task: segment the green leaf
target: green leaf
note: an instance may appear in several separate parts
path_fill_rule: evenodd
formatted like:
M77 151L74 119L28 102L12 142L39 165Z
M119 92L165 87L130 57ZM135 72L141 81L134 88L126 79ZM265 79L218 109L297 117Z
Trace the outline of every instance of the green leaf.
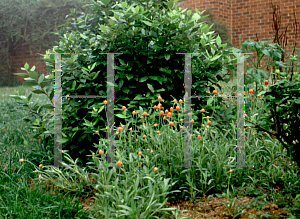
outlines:
M34 71L36 68L37 67L33 66L30 71Z
M85 35L81 33L80 32L80 36L84 39L88 39L89 38Z
M152 27L152 23L151 23L147 21L142 20L142 22L151 27ZM142 32L143 34L143 29Z
M148 80L148 78L150 77L146 76L139 79L141 80L138 82L143 82L147 80Z
M208 99L207 104L208 105L210 106L213 101L213 97L212 97Z
M91 72L95 67L96 65L96 62L95 62L90 69Z
M104 108L104 106L101 106L101 107L98 111L99 114Z
M143 97L139 94L133 99L136 100L143 100L145 98Z
M148 87L152 93L154 93L154 89L152 85L151 84L147 84Z
M125 93L128 94L130 90L127 88L125 87L121 90Z
M72 58L68 58L66 62L66 63L70 65L75 62L73 60Z
M18 100L22 100L22 98L17 95L8 95L11 97Z
M27 82L23 82L24 85L37 85L37 83L33 81L29 81Z
M15 75L21 76L25 76L29 74L27 73L12 73Z
M45 77L43 73L39 78L38 80L38 84L40 84L44 81Z
M34 90L31 92L38 94L45 94L45 92L41 90Z
M30 71L29 73L29 77L33 79L36 79L38 75L37 72L33 71Z
M46 76L44 77L49 80L54 79L54 74L51 74Z
M170 59L170 54L165 54L164 56L167 61Z
M52 100L54 96L54 89L53 89L50 94L50 100Z
M105 26L104 25L100 25L100 27L101 31L105 33L107 31Z
M121 6L122 4L122 8L128 7L127 6L127 2L122 2Z
M203 48L205 45L205 41L202 37L200 41L200 42Z
M20 97L22 95L25 93L24 90L23 84L19 89L19 93L18 91Z
M117 117L122 118L127 118L125 115L121 114L116 114Z
M221 39L219 35L218 35L216 39L216 42L218 46L219 48L221 44Z
M32 97L32 93L30 93L27 98L28 100L29 102Z
M64 138L60 139L55 140L60 143L65 143L69 141L69 139L67 138Z
M211 60L210 58L210 61L214 61L218 59L221 55L216 55L218 56L214 56Z
M76 85L76 81L73 81L71 90L75 90Z
M28 70L29 66L27 62L26 62L24 66L25 70ZM22 70L23 70L23 69L22 68Z
M110 2L110 0L101 0L101 1L104 5L108 5Z
M168 2L168 6L171 10L173 8L174 2L172 0Z

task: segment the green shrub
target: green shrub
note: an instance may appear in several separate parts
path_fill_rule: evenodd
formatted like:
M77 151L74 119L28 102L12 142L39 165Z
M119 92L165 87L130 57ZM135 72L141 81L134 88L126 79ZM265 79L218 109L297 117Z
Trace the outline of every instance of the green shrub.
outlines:
M183 99L184 93L184 55L174 54L177 52L200 53L192 57L192 64L197 70L192 74L193 80L192 93L205 96L212 95L207 89L214 90L216 86L221 88L217 81L229 81L222 78L227 74L222 65L224 63L228 63L228 69L233 68L229 63L228 55L231 50L223 49L222 53L219 48L225 47L219 36L215 39L213 34L205 23L199 21L204 18L198 10L192 15L191 11L179 11L173 1L149 2L135 2L128 4L124 2L116 6L104 0L90 4L89 10L79 18L73 19L74 29L62 34L59 46L53 48L51 52L58 53L72 53L68 58L62 57L62 95L106 95L107 67L107 56L98 53L124 53L115 55L115 109L116 113L123 105L132 111L136 109L136 104L143 107L153 106L158 96L162 96L166 101L162 104L164 109L171 107L174 99ZM99 137L106 139L106 114L103 110L103 101L107 98L79 99L72 98L68 101L64 97L62 101L63 135L63 149L69 151L72 158L78 157L85 163L86 155L90 154L90 150L94 151L94 144L99 143ZM211 111L213 106L206 104L207 98L198 99L194 98L192 106L195 110L203 108L207 111ZM49 55L48 51L44 56L48 69L55 69L54 54ZM117 113L115 117L116 127L125 121L123 117L119 118ZM194 128L198 128L201 124L197 122L197 111L194 117L195 121ZM89 111L98 110L99 114L95 118ZM221 102L221 98L216 99L216 105ZM113 15L105 16L110 11L115 13ZM97 129L99 135L94 134Z

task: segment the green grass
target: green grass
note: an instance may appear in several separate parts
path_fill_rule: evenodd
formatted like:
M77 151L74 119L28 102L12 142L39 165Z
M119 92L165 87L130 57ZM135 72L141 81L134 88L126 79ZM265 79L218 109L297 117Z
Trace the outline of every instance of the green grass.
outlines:
M217 195L217 199L225 197L234 202L236 197L249 196L255 199L240 208L234 208L224 203L232 216L241 212L243 208L256 208L260 210L267 204L274 203L282 210L287 210L290 218L296 218L300 215L299 210L300 206L295 196L300 193L299 168L290 165L286 157L286 152L276 139L272 139L269 135L258 133L253 129L246 127L245 148L245 159L246 165L254 165L256 168L231 169L225 165L235 165L235 121L228 127L218 131L212 114L208 119L212 122L207 129L207 118L200 122L206 126L199 130L194 130L193 145L193 165L198 165L202 167L182 168L174 167L184 163L183 140L183 130L176 132L169 122L173 121L175 126L184 126L182 108L180 103L180 112L175 112L176 104L170 118L154 120L154 114L159 114L160 109L142 109L148 113L147 119L139 119L143 112L137 107L139 111L139 117L133 116L135 122L145 122L145 126L124 124L124 129L116 134L116 163L119 159L123 163L121 168L100 166L106 164L105 156L97 154L99 150L106 150L104 142L95 147L94 154L90 156L91 162L86 170L77 165L65 152L67 167L61 168L61 172L50 166L54 163L51 147L34 141L27 136L32 132L26 128L26 124L22 119L28 112L20 108L14 99L8 97L15 92L6 88L0 88L0 97L0 218L133 218L175 218L175 209L162 210L167 207L166 202L182 199L189 199L192 203L204 195ZM256 114L261 115L260 108L262 101L256 98L250 110L245 113L250 117ZM83 208L83 197L95 198L94 204L89 203L87 209ZM44 104L48 101L44 96L33 94L32 101L38 97ZM233 93L229 88L224 90L224 94ZM235 102L228 100L228 107L233 106ZM24 147L24 141L30 142L29 146ZM23 163L18 162L21 158L25 159ZM132 126L133 132L128 131ZM30 94L27 89L25 95ZM222 92L217 89L218 95ZM142 154L138 155L139 150ZM39 168L40 163L43 167ZM158 170L154 171L155 166Z

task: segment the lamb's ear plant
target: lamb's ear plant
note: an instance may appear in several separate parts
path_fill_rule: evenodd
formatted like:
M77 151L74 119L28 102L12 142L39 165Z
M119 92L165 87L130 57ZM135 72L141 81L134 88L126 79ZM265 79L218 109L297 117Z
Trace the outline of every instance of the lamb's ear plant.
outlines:
M9 95L13 98L22 101L17 102L24 108L28 109L28 115L23 120L29 123L28 129L33 130L33 133L29 133L29 137L35 141L40 141L45 145L54 145L54 119L54 101L53 103L54 93L53 82L54 76L53 74L45 76L43 73L38 79L38 74L35 70L35 65L28 71L29 67L27 61L24 66L20 69L28 72L27 73L14 73L15 75L24 76L30 76L23 79L26 81L22 83L25 85L31 85L35 89L26 97L25 95L24 86L21 86L18 91L14 90L16 95ZM32 101L32 93L40 95L45 95L49 100L48 104L41 104L38 98ZM24 146L28 145L28 141L24 141Z
M62 162L63 166L59 169L52 166L44 166L42 170L36 167L35 173L39 176L34 179L39 182L52 181L54 186L63 189L68 192L83 193L89 193L92 189L96 196L96 202L86 209L90 211L93 217L97 218L105 216L105 218L123 218L123 216L130 218L136 218L137 214L139 219L156 218L159 214L163 219L163 216L171 216L171 211L175 212L176 208L163 208L169 199L165 197L170 193L180 192L179 190L170 191L171 187L175 183L170 183L170 179L165 179L165 172L153 165L155 161L155 157L150 157L147 155L144 157L146 161L144 165L138 165L132 160L138 160L138 153L130 153L127 159L117 152L117 158L123 160L116 163L122 167L118 168L114 167L110 168L105 167L105 156L96 154L89 155L90 159L88 169L77 166L77 161L75 161L68 155L66 151L62 151L67 162Z

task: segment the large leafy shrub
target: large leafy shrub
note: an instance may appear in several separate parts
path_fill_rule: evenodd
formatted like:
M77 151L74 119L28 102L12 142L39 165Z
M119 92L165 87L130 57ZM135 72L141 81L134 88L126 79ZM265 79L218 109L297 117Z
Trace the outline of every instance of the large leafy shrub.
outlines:
M221 89L217 82L223 79L227 72L222 65L230 62L227 55L231 50L221 49L227 45L221 43L221 37L216 37L207 25L201 21L204 17L196 8L196 13L192 15L191 11L179 10L174 2L170 1L141 2L135 1L131 3L124 2L114 5L105 0L91 3L89 10L79 18L73 19L74 29L61 34L61 39L58 46L53 48L51 52L57 52L70 53L70 57L62 56L62 95L106 95L107 67L107 56L98 53L124 53L115 55L115 127L119 126L120 122L125 123L124 119L118 117L117 112L123 105L132 111L136 110L138 106L142 106L145 111L154 104L158 96L162 96L165 100L163 105L164 109L171 107L174 99L183 99L184 93L184 55L175 54L176 52L187 53L199 53L192 56L193 80L192 93L205 96L212 95L211 91L217 86ZM94 150L93 143L99 143L99 137L106 139L106 113L103 109L103 102L106 98L75 98L67 99L63 98L63 149L69 150L72 157L79 157L83 161L90 150ZM207 111L211 110L211 106L206 106L206 98L192 100L192 106L196 111L204 107ZM55 69L54 56L47 54L43 55L49 69ZM197 122L197 112L193 117L196 122L193 126L198 128L201 124ZM94 109L100 113L95 116L88 112ZM222 101L220 97L216 102L217 106ZM99 135L94 134L97 129ZM110 11L114 15L108 15ZM229 64L228 69L233 68Z

